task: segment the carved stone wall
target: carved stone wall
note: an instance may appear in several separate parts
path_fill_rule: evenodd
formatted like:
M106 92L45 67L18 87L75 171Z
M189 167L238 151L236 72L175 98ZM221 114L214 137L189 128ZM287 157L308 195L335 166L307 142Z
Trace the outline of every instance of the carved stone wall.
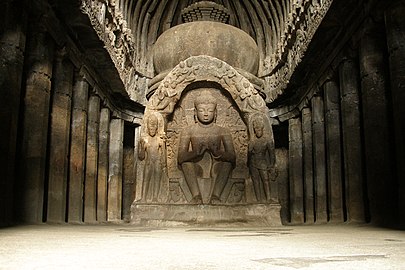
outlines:
M169 179L179 178L180 173L176 163L177 143L180 130L194 123L194 114L193 101L198 93L194 90L186 90L193 87L193 83L203 83L216 86L217 90L213 90L213 94L218 103L218 113L217 122L220 126L230 128L237 155L236 167L233 171L232 178L247 179L247 149L249 134L248 126L253 116L258 115L266 119L267 130L271 133L267 110L264 101L251 83L228 64L216 58L207 56L191 57L176 66L166 77L150 100L145 112L145 119L154 114L158 115L161 124L159 128L161 136L165 138L167 147L167 162ZM142 134L146 135L146 128L143 128Z

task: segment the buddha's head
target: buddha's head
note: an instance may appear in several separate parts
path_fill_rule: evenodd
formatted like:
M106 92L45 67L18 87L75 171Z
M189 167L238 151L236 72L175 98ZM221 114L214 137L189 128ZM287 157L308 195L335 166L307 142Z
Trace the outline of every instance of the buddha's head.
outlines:
M217 102L215 99L208 90L205 90L201 92L201 94L195 99L194 103L196 120L197 121L205 125L212 124L210 123L215 122L216 118L216 110Z
M152 137L153 137L157 134L158 126L158 120L156 116L152 114L152 115L149 116L148 121L147 130L148 128L148 134Z
M253 119L253 124L252 122L254 132L257 138L261 138L263 135L264 127L264 123L262 118L260 117L258 117Z

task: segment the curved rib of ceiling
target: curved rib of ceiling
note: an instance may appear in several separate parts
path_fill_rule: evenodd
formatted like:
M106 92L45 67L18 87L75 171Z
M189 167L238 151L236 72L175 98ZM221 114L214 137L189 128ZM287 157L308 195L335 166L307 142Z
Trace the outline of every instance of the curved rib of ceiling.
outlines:
M213 1L224 6L230 11L231 15L230 24L243 30L253 37L257 42L260 52L260 64L259 75L265 75L270 72L271 64L276 62L275 55L283 49L280 45L286 38L285 34L287 22L291 22L295 6L302 5L302 2L307 2L310 0L242 0L238 1L222 0ZM195 0L119 0L116 6L120 7L121 11L129 26L135 39L136 50L135 51L136 67L140 72L149 77L153 76L154 74L150 50L159 35L171 27L182 23L180 14L181 10L191 4L199 1Z

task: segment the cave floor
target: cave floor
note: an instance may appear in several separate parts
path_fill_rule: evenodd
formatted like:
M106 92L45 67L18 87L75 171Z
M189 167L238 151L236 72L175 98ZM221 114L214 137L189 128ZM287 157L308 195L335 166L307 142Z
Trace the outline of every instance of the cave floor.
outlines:
M154 228L136 227L129 225L27 225L0 229L0 269L208 269L354 269L405 269L405 231L378 228L368 225L356 225L344 224L339 225L288 226L278 227L246 228L213 227L207 228Z

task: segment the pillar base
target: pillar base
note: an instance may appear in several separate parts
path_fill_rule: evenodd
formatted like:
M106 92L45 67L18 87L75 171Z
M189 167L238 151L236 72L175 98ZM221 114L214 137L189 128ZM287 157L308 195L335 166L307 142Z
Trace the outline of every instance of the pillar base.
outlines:
M165 226L169 227L174 226L281 226L280 209L280 204L251 204L229 205L202 205L180 204L150 204L134 203L131 208L131 224L141 226Z

